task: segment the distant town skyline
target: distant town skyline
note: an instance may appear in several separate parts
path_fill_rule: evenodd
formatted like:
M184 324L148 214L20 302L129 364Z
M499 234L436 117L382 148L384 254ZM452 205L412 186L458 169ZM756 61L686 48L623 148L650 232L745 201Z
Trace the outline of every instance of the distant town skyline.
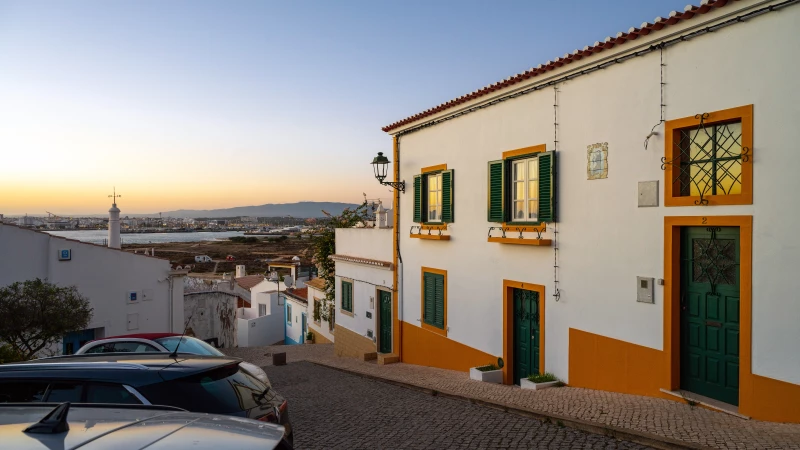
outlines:
M37 2L0 0L0 164L0 214L102 214L109 206L114 185L123 196L119 203L124 215L183 209L209 209L303 201L361 202L366 197L391 199L390 190L375 181L369 163L379 150L391 155L391 140L380 127L640 24L684 7L686 0L621 0L611 3L582 0L554 2L513 1L499 9L487 1L390 3L361 0L338 2L197 2L193 1Z

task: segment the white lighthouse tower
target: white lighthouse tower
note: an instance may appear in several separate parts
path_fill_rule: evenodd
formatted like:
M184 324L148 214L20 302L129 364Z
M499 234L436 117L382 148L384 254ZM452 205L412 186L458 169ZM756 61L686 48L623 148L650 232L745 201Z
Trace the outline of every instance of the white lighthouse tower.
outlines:
M114 194L108 197L113 198L112 206L109 210L108 237L108 248L121 249L120 226L120 210L116 204L116 198L122 197L121 195L117 195L114 188Z

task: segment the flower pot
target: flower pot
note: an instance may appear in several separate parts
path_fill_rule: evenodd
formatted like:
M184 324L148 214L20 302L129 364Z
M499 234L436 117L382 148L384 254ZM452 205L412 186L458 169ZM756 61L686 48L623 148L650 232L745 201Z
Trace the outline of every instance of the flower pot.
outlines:
M526 379L520 379L520 387L523 389L536 390L540 390L548 388L557 386L559 383L559 381L554 381L538 383L535 383Z
M502 370L481 371L476 368L470 368L470 379L480 381L499 384L502 384L503 380L503 374Z
M304 342L304 344L314 344L314 342L315 341L311 340L306 339Z

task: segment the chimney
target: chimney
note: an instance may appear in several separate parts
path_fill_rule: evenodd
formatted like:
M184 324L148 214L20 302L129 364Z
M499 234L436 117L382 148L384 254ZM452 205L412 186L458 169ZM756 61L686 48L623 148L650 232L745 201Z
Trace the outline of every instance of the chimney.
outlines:
M109 210L108 235L108 248L121 249L120 226L120 210L114 202Z
M235 276L236 278L240 278L246 276L246 274L245 265L236 265L235 272Z

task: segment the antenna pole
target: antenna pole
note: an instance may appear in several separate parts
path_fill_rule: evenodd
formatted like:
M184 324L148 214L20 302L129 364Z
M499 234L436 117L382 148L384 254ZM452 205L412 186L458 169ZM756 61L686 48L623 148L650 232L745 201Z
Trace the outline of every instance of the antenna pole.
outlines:
M194 311L192 311L192 313L187 321L185 325L185 327L176 346L174 351L169 355L172 358L176 359L178 354L178 349L186 332L188 328L189 323L190 323L194 313Z

